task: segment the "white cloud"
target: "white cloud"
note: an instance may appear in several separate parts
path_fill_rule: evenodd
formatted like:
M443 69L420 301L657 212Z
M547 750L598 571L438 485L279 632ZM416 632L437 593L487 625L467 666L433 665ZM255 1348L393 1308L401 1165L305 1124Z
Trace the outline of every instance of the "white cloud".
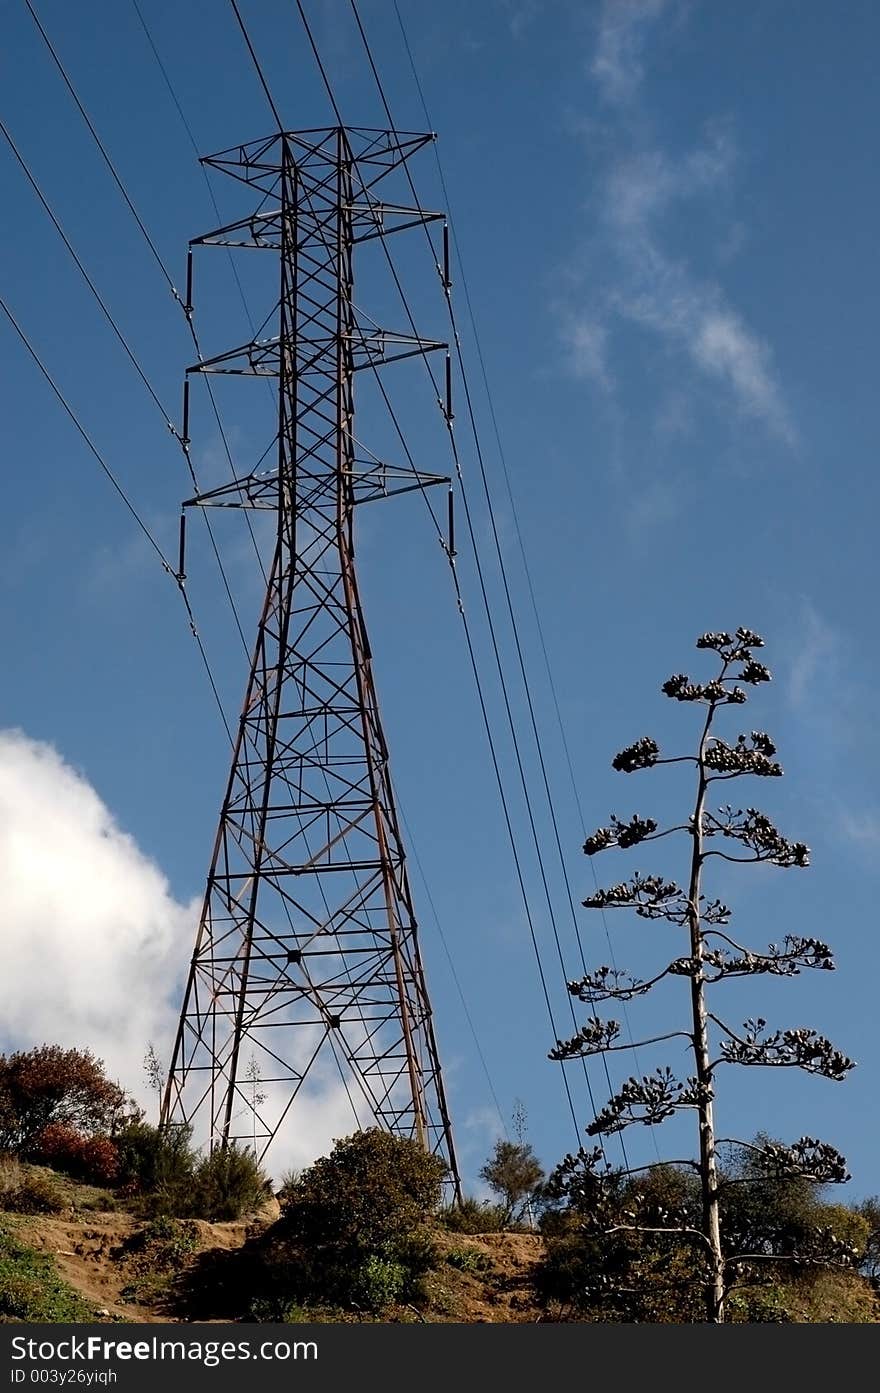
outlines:
M679 23L689 8L685 0L601 0L591 71L602 97L617 110L599 129L590 129L591 153L600 170L591 218L593 231L585 249L591 286L599 286L579 308L565 307L561 330L572 369L611 396L615 386L606 367L614 330L625 324L651 332L692 371L678 374L677 391L704 380L720 386L739 414L759 421L769 433L790 446L796 444L796 431L778 379L770 346L729 299L716 277L718 267L737 253L748 237L743 221L718 216L726 204L738 155L728 120L709 121L702 139L692 150L676 155L645 138L653 123L639 96L648 44L660 30ZM696 217L688 218L688 252L675 247L675 215L686 202L695 206ZM700 253L705 267L695 267L695 230L709 216Z
M849 808L840 805L838 816L838 829L841 836L847 841L855 844L873 858L880 850L880 816L877 812L860 807Z
M787 691L790 703L796 708L802 708L809 704L816 683L831 663L836 664L839 647L839 637L809 601L804 601L801 610L801 619L795 652L789 670ZM827 672L821 687L822 694L827 690Z
M596 48L591 70L605 99L611 103L622 104L632 100L642 80L644 73L642 58L650 25L659 18L668 7L668 0L602 0Z
M108 1070L155 1115L156 1103L144 1079L143 1058L149 1040L167 1065L201 901L184 904L174 897L164 873L120 826L93 786L52 747L15 730L0 731L0 921L3 926L3 970L0 979L0 1048L27 1048L44 1042L89 1049L105 1061ZM333 1140L356 1130L351 1107L332 1060L327 1059L298 1098L269 1154L270 1167L277 1178L286 1166L302 1166L328 1150ZM268 1114L279 1116L285 1101L269 1083Z
M522 39L535 20L539 17L542 7L538 0L502 0L502 4L507 14L508 24L512 37L517 41Z
M683 504L679 481L674 475L651 479L633 493L628 502L625 517L626 527L632 536L638 537L647 532L668 525L680 514Z
M711 296L699 304L694 324L688 338L689 349L694 359L701 368L727 382L747 413L762 420L788 444L794 443L794 431L773 375L770 348L746 328L738 314L728 308L713 305Z
M607 169L599 193L599 245L606 261L607 288L601 298L590 303L562 329L574 369L580 376L591 377L607 392L612 385L605 365L608 343L615 320L636 325L661 337L672 350L685 354L700 375L723 385L741 413L760 421L770 433L791 446L797 436L775 374L771 349L728 301L720 285L693 273L686 260L665 251L663 219L679 203L713 197L728 187L738 154L727 127L717 122L708 128L704 142L677 160L655 148L614 158Z
M144 1097L142 1061L147 1041L153 1040L165 1056L173 1025L180 974L189 954L197 910L174 899L165 876L123 831L91 785L49 745L27 738L21 731L0 731L0 919L4 926L3 971L0 992L4 1038L21 1048L45 1042L91 1048L123 1084Z
M606 360L607 328L597 320L586 317L573 323L565 334L570 350L570 359L572 370L576 376L593 381L605 391L611 391L612 383Z

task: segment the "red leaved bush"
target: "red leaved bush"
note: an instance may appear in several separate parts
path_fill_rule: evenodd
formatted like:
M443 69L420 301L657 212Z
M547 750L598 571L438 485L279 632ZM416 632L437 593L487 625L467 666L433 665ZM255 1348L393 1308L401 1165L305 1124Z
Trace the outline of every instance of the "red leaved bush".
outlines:
M64 1124L86 1135L112 1132L124 1117L129 1103L123 1090L105 1076L103 1062L86 1050L66 1049L56 1045L42 1045L33 1049L0 1056L0 1149L26 1156L39 1136L52 1124Z
M119 1158L116 1146L109 1137L102 1135L88 1136L64 1123L52 1123L42 1131L29 1150L34 1159L85 1182L102 1185L112 1184L119 1172Z

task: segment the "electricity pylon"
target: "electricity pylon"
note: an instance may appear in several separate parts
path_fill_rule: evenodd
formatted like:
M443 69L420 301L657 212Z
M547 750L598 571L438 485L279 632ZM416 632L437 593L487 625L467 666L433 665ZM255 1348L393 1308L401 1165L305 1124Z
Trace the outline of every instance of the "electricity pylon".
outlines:
M447 1161L457 1191L457 1167L355 568L353 522L358 502L448 480L381 462L357 443L354 430L354 376L401 358L446 349L446 344L379 330L352 302L355 246L443 216L381 201L376 186L433 137L375 130L333 129L279 134L210 157L204 162L236 178L257 194L257 208L241 220L193 240L191 248L208 245L269 250L281 261L276 333L196 364L188 372L266 375L278 378L277 464L196 496L185 505L263 509L277 514L277 535L161 1113L163 1127L191 1123L217 1147L239 1139L263 1156L282 1126L296 1128L297 1098L342 1078L358 1120L416 1140ZM243 1076L247 1060L261 1093ZM185 389L184 438L188 431L188 393Z

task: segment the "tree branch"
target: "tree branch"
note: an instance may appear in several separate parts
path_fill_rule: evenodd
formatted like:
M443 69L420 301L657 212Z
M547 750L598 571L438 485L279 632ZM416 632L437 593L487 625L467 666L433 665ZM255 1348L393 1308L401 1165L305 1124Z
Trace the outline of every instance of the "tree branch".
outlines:
M617 1045L605 1045L597 1044L591 1048L589 1039L584 1039L580 1033L566 1041L558 1041L556 1048L547 1056L555 1061L586 1058L599 1054L618 1052L633 1051L677 1037L691 1040L692 1036L684 1031L673 1031L666 1034L634 1042Z

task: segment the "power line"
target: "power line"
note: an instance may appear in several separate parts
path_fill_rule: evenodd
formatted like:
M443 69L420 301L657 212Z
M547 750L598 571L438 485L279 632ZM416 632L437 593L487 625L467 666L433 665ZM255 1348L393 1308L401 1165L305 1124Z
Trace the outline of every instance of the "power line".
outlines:
M0 119L0 130L38 199L47 214L152 400L162 415L164 422L182 450L193 485L198 493L198 483L188 445L172 422L168 413L140 363L31 171L5 124ZM205 521L212 548L239 634L247 652L247 647L237 610L210 520L206 516ZM139 227L146 237L163 270L166 280L170 279L140 218L125 190L114 167L112 172ZM53 49L50 50L96 141L101 143ZM231 468L232 458L212 390L208 384L209 394ZM201 355L190 315L185 315L200 359Z
M324 65L310 26L301 0L294 0L327 94L337 120L338 124L341 128L345 125Z
M0 119L0 130L29 183L50 219L126 354L156 406L161 413L167 427L179 442L180 437L167 412L104 300L77 253L19 150L4 122Z
M190 602L182 582L163 552L161 547L110 467L81 422L45 364L4 299L0 296L0 307L18 337L87 447L158 558L165 571L175 582L186 611L191 631L196 642L224 726L231 742L232 737L214 676L200 635L197 628Z
M580 950L580 937L552 797L550 792L541 738L539 733L514 610L490 491L449 289L444 280L445 295L455 342L459 368L464 386L471 429L477 454L488 512L526 699L571 911L576 941ZM450 423L450 435L465 508L465 514L477 568L519 774L561 970L567 976L545 868L506 684L472 522L467 494ZM395 130L394 120L379 72L355 0L349 1L389 125ZM422 209L411 172L406 165L405 170L412 196L420 214ZM583 1060L583 1071L591 1103L595 1107L588 1071ZM426 223L424 226L429 246L434 256L434 249ZM569 1008L575 1027L576 1021L573 1006L569 997Z
M236 0L229 0L243 37L248 49L263 90L279 131L283 131L283 125L275 103L247 29L238 7Z
M454 308L445 274L438 261L426 223L426 236L443 284L472 433L510 622L545 794L575 937L583 970L587 970L573 894L562 845L558 819L550 786L542 739L538 727L534 704L495 515ZM573 769L537 605L495 410L456 234L453 226L453 241L463 280L465 295L508 494L513 514L525 573L570 774L574 783ZM349 1L389 125L394 128L393 116L358 8L357 0ZM428 127L432 124L402 19L395 0L395 8ZM445 203L451 219L451 206L436 141L434 148ZM412 175L407 165L406 174L417 209L422 211ZM602 1060L609 1091L613 1090L607 1059L603 1054ZM579 798L574 790L584 836L586 831ZM591 1103L596 1109L585 1065L584 1072ZM621 1135L620 1143L624 1161L628 1165L624 1140ZM610 933L603 913L607 938L611 949ZM557 936L561 968L565 970Z
M467 311L496 445L511 511L529 597L567 770L583 838L587 835L586 822L574 770L572 758L541 618L501 434L462 254L455 223L451 216L452 205L439 148L435 141L433 148L444 204L450 215L453 246L460 273ZM431 128L432 122L412 49L397 0L393 0L397 21L426 123ZM637 1069L641 1068L627 1009L624 1004L623 1015ZM606 914L602 909L601 917L612 965L616 967L613 943ZM595 888L600 888L595 865L591 859L590 867ZM582 963L584 958L579 931L577 937ZM659 1148L652 1130L652 1140L659 1161ZM608 1085L612 1087L605 1060Z
M147 229L140 217L112 161L73 85L30 0L25 0L26 6L65 84L92 136L118 188L147 243L154 258L176 301L181 304L181 299L165 263Z
M508 1136L508 1130L505 1118L468 1004L466 996L453 958L412 832L411 827L401 808L401 817L407 837L407 841L420 876L428 905L449 966L450 970L474 1044L487 1085L503 1131Z
M158 558L166 572L174 578L175 573L159 544L81 423L4 299L0 298L0 306L12 327L78 432Z
M199 147L176 90L137 0L132 0L133 7L177 113L197 160L218 224L223 221L220 210L206 166L201 161ZM232 251L227 248L227 255L230 266L252 333L256 331Z
M208 172L200 157L199 147L180 100L137 0L132 0L132 4L154 58L197 160L218 224L223 220ZM206 375L204 381L214 417L229 466L233 477L235 473L231 450L210 380ZM250 311L232 250L227 247L227 259L253 336L256 331L254 321ZM200 362L202 357L191 306L183 307ZM250 518L246 516L246 524L264 581L267 577ZM271 397L271 387L267 380L266 385Z
M502 663L462 472L457 450L451 417L445 413L451 448L465 508L466 523L480 582L480 587L517 764L543 886L547 901L553 935L564 977L565 967L532 808ZM450 567L454 576L459 610L465 630L466 642L477 687L479 700L522 892L543 990L554 1035L559 1039L527 896L493 739L467 619L463 604L453 557L449 554ZM340 126L344 126L341 112L300 0L294 0L304 27L330 101ZM409 304L390 254L383 241L383 249L414 336L419 337ZM566 1070L562 1068L564 1086L579 1142L580 1132ZM422 349L421 354L437 398L441 400L439 388L426 352ZM369 56L392 131L394 124L375 64ZM582 1064L588 1092L595 1111L590 1081L585 1060ZM354 3L353 8L365 46L370 50ZM407 177L419 210L418 197L408 168ZM575 1024L573 1007L569 996L568 1003Z

